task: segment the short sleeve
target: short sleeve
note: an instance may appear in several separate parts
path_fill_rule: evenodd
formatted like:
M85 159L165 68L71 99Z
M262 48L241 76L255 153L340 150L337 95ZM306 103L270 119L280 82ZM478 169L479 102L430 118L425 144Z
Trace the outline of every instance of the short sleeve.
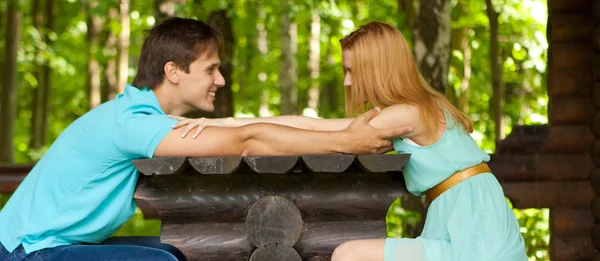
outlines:
M117 145L121 150L124 153L133 158L152 158L155 150L158 145L167 134L172 130L172 126L178 121L163 114L136 114L129 118L121 122L121 123L114 134Z

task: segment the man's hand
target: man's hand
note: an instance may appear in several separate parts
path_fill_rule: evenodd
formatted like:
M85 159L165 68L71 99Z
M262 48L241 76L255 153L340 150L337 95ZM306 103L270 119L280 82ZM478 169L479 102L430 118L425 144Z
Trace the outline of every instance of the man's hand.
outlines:
M380 109L378 108L374 108L358 116L348 127L344 132L348 138L348 142L344 146L346 153L353 154L379 154L384 153L393 149L392 141L391 140L409 133L413 131L412 126L407 126L395 129L377 129L368 124L370 120L374 118L379 113Z

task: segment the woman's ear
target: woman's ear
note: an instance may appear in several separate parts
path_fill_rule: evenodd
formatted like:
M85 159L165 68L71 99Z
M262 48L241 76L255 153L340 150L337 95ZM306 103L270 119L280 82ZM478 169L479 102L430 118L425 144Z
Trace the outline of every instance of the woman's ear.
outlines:
M170 61L164 65L164 70L165 78L170 82L173 84L178 84L179 82L179 71L177 66L174 62Z

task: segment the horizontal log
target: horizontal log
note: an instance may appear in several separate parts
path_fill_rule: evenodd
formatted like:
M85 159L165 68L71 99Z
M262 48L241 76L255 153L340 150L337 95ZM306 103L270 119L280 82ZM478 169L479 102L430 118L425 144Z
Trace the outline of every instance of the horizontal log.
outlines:
M575 209L569 208L552 208L550 211L550 231L553 236L564 237L584 236L589 234L591 230L594 226L595 220L590 209L586 208Z
M596 224L591 231L592 243L593 241L594 246L596 249L600 249L600 225L598 224Z
M590 152L593 162L598 166L600 166L600 140L596 140L593 144L591 149Z
M296 243L302 232L303 221L300 212L294 204L285 198L278 196L270 196L262 198L252 205L248 212L245 224L246 224L248 238L255 246L259 247L274 244L284 244L292 247Z
M575 70L555 70L547 75L548 79L547 88L548 95L551 99L558 98L583 97L589 97L593 82L592 70L583 70L577 69Z
M590 208L592 213L595 218L596 222L600 222L600 197L596 196L592 201Z
M583 153L589 151L591 144L595 141L595 137L590 127L586 125L557 126L543 125L515 126L507 137L498 143L498 151L502 154L536 154L559 153Z
M548 119L550 125L570 125L589 124L593 118L595 110L590 98L586 97L587 98L577 98L555 99L551 100L548 105Z
M588 179L595 166L588 152L580 154L563 154L541 155L499 155L493 154L488 164L494 174L500 181L507 182L530 181L547 181L570 180L577 180Z
M553 261L583 261L590 260L598 254L598 252L594 247L590 236L576 237L572 238L558 237L552 236L550 240L550 259Z
M600 23L600 1L596 0L592 0L592 16L595 22Z
M552 56L552 60L550 66L552 70L552 73L556 73L560 70L583 69L589 70L595 53L589 40L585 40L587 41L563 43L551 43L552 47L549 51Z
M597 138L600 138L600 111L597 111L594 115L593 119L591 124L592 130Z
M190 261L199 260L211 260L215 261L228 260L248 260L255 248L247 237L246 229L244 223L190 223L180 224L163 222L161 234L161 242L176 246ZM302 258L302 260L329 260L333 251L338 245L350 240L386 238L386 224L384 220L378 221L350 222L324 222L304 223L301 236L294 247Z
M198 172L202 174L230 174L234 172L239 168L242 158L241 156L232 156L230 157L211 157L193 158L189 158L188 160L192 167Z
M11 165L0 165L0 194L9 194L15 191L21 182L31 170L33 167L33 165L17 164Z
M595 195L590 183L591 182L587 181L554 182L528 182L506 183L501 183L505 194L511 201L514 208L522 209L527 208L588 208L590 205Z
M386 224L384 220L380 221L352 222L323 222L305 223L302 235L295 246L303 260L319 260L319 258L329 260L335 248L346 241L362 239L374 239L386 237Z
M137 170L141 173L148 175L155 175L176 174L180 173L185 170L189 167L186 157L158 157L158 158L138 160L134 160L133 163Z
M591 16L585 13L566 13L562 14L554 14L549 17L551 25L550 39L553 43L560 42L587 41L594 30L595 24Z
M134 198L144 200L156 208L161 217L165 220L179 219L202 222L241 222L245 220L248 208L262 197L273 195L282 196L293 202L300 211L305 222L334 220L360 220L379 219L385 216L392 202L406 193L402 175L395 173L362 173L321 174L315 175L188 175L156 176L140 176Z
M245 163L253 169L256 173L277 174L281 174L289 172L296 164L300 158L297 156L260 156L258 157L244 157L243 159Z
M297 251L291 246L286 245L282 244L271 244L262 247L258 247L252 254L249 261L280 261L284 260L289 261L302 261L302 260Z
M590 179L591 184L596 194L596 195L600 195L600 168L595 168L592 172Z
M592 77L594 81L594 83L600 83L600 54L596 54L598 55L593 56L591 68L590 69L592 73Z
M382 155L322 155L300 156L244 156L202 157L196 158L174 157L157 158L136 160L133 162L139 172L146 175L167 174L178 174L183 172L195 174L227 174L242 173L251 174L255 173L262 174L274 174L324 172L336 173L348 171L387 172L400 172L410 157L410 154L384 154Z
M593 48L596 53L600 53L600 27L596 27L592 32L590 38L592 45Z
M400 158L397 154L386 154L382 155L358 155L357 159L361 167L364 171L371 172L376 172L395 171L397 172L401 171L408 160L410 155L408 154L402 155L404 156Z
M595 83L597 84L594 84L590 91L591 95L592 102L596 110L600 110L600 83Z
M161 242L172 245L180 250L186 257L188 261L204 260L221 261L229 260L244 261L248 260L254 248L246 236L246 228L244 223L189 223L183 224L169 223L163 221L161 232Z
M562 13L584 13L589 11L592 5L592 0L548 0L548 13L551 15Z
M326 157L311 155L306 155L301 158L304 163L310 171L318 173L339 173L349 168L355 159L355 155L332 155L326 158Z

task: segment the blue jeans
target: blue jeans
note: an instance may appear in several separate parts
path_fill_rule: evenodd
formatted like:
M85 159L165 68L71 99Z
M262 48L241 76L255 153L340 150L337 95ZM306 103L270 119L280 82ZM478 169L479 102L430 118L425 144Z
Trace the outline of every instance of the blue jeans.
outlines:
M0 260L5 261L68 261L72 260L101 261L132 261L145 260L168 261L185 261L184 255L176 248L170 245L160 243L159 237L113 237L99 244L88 244L61 246L41 250L26 254L21 245L10 254L0 243Z

